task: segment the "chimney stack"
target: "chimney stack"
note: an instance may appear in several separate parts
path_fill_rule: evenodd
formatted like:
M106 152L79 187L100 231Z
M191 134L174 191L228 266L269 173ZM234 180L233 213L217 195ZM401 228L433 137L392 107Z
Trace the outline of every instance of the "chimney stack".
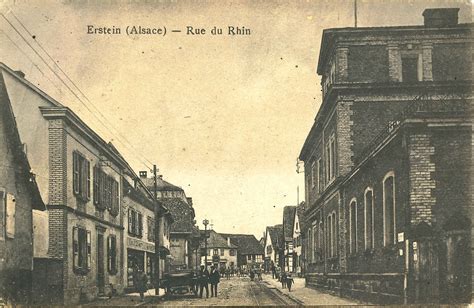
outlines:
M427 27L445 27L456 26L458 23L458 16L459 8L432 8L430 9L425 9L423 13L424 19L424 25Z
M14 70L15 74L16 74L22 78L25 78L25 73L20 70L16 70L15 72Z
M231 237L227 237L227 245L230 246L231 245L230 238Z

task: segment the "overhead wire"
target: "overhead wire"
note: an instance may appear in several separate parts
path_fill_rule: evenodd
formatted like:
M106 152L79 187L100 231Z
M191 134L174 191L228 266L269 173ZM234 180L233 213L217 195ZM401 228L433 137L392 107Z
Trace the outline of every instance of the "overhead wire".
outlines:
M55 60L40 43L36 38L27 28L19 18L14 14L13 10L10 10L10 12L15 19L29 35L54 64L65 77L90 104L101 116L116 132L119 136L123 139L133 148L133 146L130 141L117 130L112 124L95 105L91 102L87 96L66 73ZM148 163L152 164L146 157L140 154Z
M137 151L126 137L125 137L117 130L103 114L88 98L56 62L52 57L40 44L35 38L34 40L48 56L56 66L66 77L89 103L91 105L92 105L105 121L109 122L107 126L76 93L47 62L29 42L3 13L0 14L15 31L20 37L33 51L47 67L74 96L98 121L112 136L116 137L114 133L110 130L110 126L115 130L117 134L129 144L128 146L118 138L116 138L117 141L132 152L138 154L136 158L145 166L151 169L152 162L142 154ZM31 61L44 76L46 76L30 57L26 55L26 53L3 31L2 31L13 44ZM26 27L11 10L10 11L15 18L21 25L26 32L33 38L33 36ZM55 85L49 78L48 79Z

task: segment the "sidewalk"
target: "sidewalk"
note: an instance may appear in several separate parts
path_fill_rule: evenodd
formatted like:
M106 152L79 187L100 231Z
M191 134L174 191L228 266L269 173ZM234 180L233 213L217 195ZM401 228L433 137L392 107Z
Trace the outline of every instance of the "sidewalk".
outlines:
M281 283L275 279L272 279L272 276L267 274L262 275L263 282L275 288L279 291L301 302L305 305L357 305L360 303L326 293L313 289L305 287L305 279L303 278L293 277L294 283L290 292L286 289L282 289Z
M160 293L157 297L155 294L155 289L150 289L144 293L145 297L144 301L141 301L139 293L130 293L112 297L113 298L100 298L92 302L88 303L82 306L136 306L147 305L151 302L156 302L158 299L163 297L165 293L165 289L160 289Z

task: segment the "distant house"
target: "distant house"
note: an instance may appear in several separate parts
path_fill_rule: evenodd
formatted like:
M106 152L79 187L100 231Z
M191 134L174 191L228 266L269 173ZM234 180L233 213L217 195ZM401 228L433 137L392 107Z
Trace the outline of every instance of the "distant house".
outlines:
M170 235L170 265L172 270L181 269L194 268L199 265L199 233L195 226L195 213L192 198L187 197L183 189L164 180L161 175L157 179L157 198L171 213L174 222L171 226ZM146 182L148 188L152 191L155 191L153 178L147 178L147 171L140 172L142 180Z
M276 266L280 264L280 253L282 246L284 249L283 232L283 225L268 226L266 229L265 235L264 258L265 269L267 272L271 270L271 265L273 264Z
M221 235L213 230L207 230L208 237L207 240L207 252L205 248L206 246L204 239L201 243L202 254L201 255L201 264L205 264L206 256L207 254L207 265L218 264L219 267L237 267L237 245L232 244L229 237L226 238ZM205 238L205 230L200 230L202 238Z
M296 206L285 206L283 212L283 227L284 243L284 247L283 256L284 260L282 269L288 272L295 272L296 268L294 256L294 243L293 239L295 226Z
M294 264L296 264L296 272L301 276L303 276L305 271L305 259L304 248L305 232L304 234L305 226L304 212L305 210L305 202L301 202L296 209L295 221L293 233L293 237L295 257Z
M5 90L1 88L0 93L0 156L2 160L0 164L0 300L10 306L10 304L35 302L31 294L33 285L32 280L32 271L34 251L38 251L38 246L33 246L33 211L46 209L36 183L35 176L31 171L31 167L25 152L26 148L20 139L15 118ZM3 83L0 79L0 87L3 88Z
M254 235L242 234L231 234L221 233L220 235L227 239L230 239L230 242L236 246L237 246L237 266L241 268L244 267L249 267L253 265L259 266L263 264L264 248L256 238Z

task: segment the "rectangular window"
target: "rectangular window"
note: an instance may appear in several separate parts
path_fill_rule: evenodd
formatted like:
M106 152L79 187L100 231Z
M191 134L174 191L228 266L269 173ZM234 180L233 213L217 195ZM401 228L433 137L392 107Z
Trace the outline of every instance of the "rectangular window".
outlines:
M318 158L317 164L318 174L318 178L317 183L318 181L319 192L322 192L324 187L323 182L323 171L321 157L319 160Z
M401 61L402 61L402 81L405 82L414 82L418 81L418 57L403 57Z
M224 256L224 249L220 249L220 256Z
M213 255L218 255L218 249L213 249Z
M137 218L138 222L137 223L138 227L137 234L138 237L142 237L143 233L143 220L142 215L141 213L137 213Z
M252 260L252 256L251 255L247 255L247 260L250 261Z
M231 256L235 256L235 250L234 249L230 249L229 251L229 255Z
M85 274L90 269L91 261L91 235L90 231L80 227L73 227L73 268L76 273Z
M316 165L314 160L311 165L311 186L313 189L316 185L316 175L317 173L315 167Z
M108 240L107 252L108 254L108 272L113 275L117 273L117 266L116 253L117 249L116 244L116 239L115 235L109 235Z
M90 175L90 162L82 155L79 152L75 151L73 153L73 191L74 195L79 198L83 201L88 201L90 198L90 186L91 182Z

